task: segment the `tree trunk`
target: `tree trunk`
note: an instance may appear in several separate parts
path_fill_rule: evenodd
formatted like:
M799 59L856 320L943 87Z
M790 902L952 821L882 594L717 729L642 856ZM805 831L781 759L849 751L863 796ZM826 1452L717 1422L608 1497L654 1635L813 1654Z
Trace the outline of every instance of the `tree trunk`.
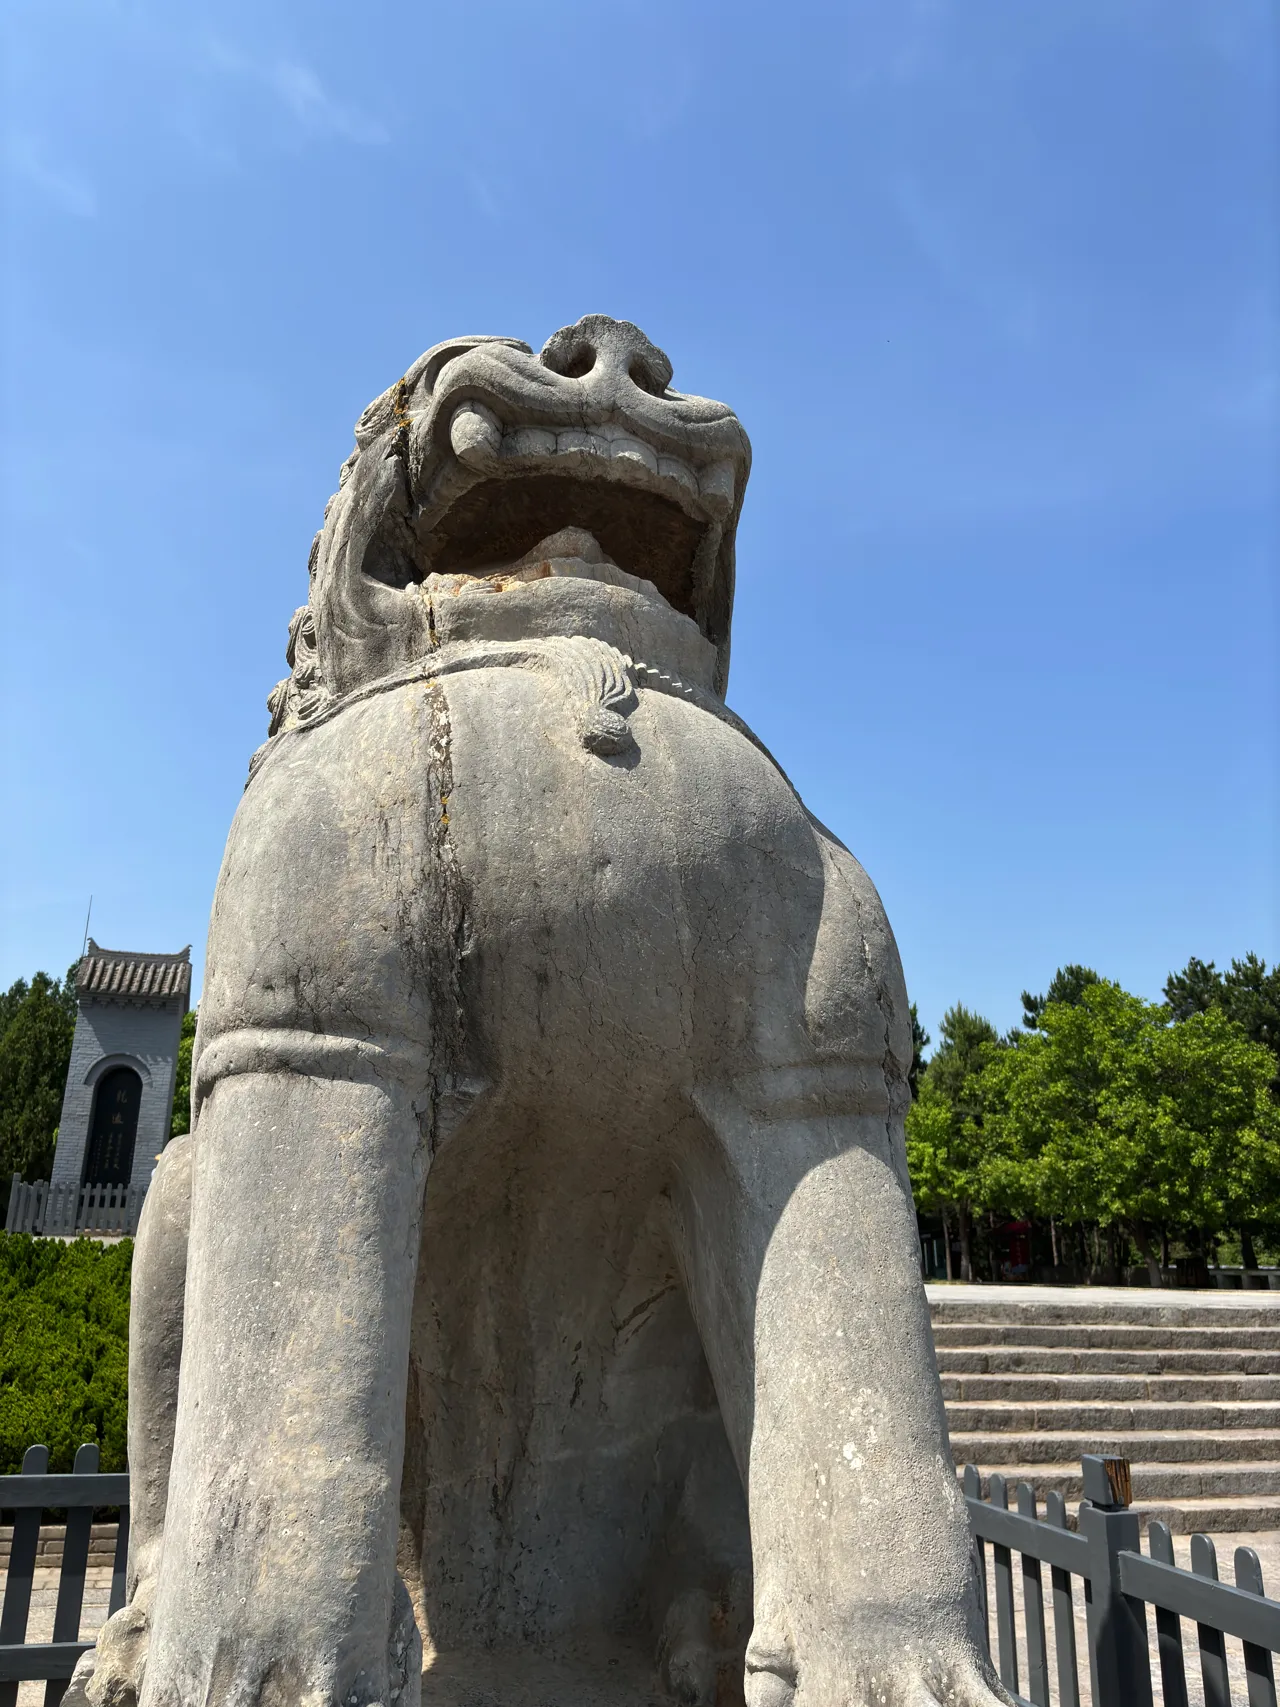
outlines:
M1156 1289L1164 1285L1162 1267L1150 1239L1148 1231L1143 1223L1133 1220L1127 1220L1126 1225L1148 1268L1151 1286Z
M1055 1217L1050 1215L1050 1227L1052 1260L1055 1271L1059 1266L1059 1254L1056 1223Z
M1163 1269L1167 1270L1170 1266L1170 1244L1168 1223L1161 1223L1161 1264Z
M972 1281L971 1239L971 1227L968 1203L959 1203L957 1209L961 1266L960 1280L967 1283Z
M942 1213L942 1221L945 1252L945 1269L947 1281L952 1281L954 1277L953 1272L953 1263L950 1228L947 1212L944 1206Z
M1242 1264L1245 1269L1256 1269L1258 1265L1254 1246L1250 1230L1242 1225L1239 1230L1240 1234Z
M987 1235L988 1249L987 1253L990 1278L993 1283L999 1282L1003 1278L1000 1271L999 1248L996 1236L996 1218L993 1211L988 1211L987 1218Z

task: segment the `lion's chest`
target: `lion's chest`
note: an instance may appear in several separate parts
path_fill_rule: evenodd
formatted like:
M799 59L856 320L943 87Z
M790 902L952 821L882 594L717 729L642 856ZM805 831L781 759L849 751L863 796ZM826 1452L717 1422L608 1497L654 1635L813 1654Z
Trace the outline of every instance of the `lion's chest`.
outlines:
M716 719L668 696L644 691L630 721L637 748L612 759L588 752L555 681L523 669L486 669L381 693L289 744L253 782L232 829L214 911L206 989L206 1025L298 1026L363 1035L425 1035L451 961L468 1026L489 1059L562 1050L588 1036L601 1054L653 1059L723 1050L801 1023L805 978L822 910L823 868L811 827L785 781L749 742Z

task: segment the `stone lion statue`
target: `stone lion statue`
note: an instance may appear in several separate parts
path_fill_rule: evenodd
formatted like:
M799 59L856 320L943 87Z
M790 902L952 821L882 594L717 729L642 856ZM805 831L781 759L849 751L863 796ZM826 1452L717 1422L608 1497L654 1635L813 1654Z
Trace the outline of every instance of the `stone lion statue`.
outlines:
M96 1707L390 1707L685 1703L689 1707L817 1707L1005 1701L983 1651L964 1506L946 1441L902 1140L912 1033L898 954L876 891L846 848L809 815L774 760L725 704L736 533L751 451L731 409L672 389L670 361L633 325L594 315L556 333L538 354L516 339L467 337L433 347L365 411L311 555L309 600L289 627L289 677L270 695L271 729L231 829L213 908L193 1074L193 1132L163 1153L146 1205L135 1258L129 1444L134 1490L128 1597L75 1680Z

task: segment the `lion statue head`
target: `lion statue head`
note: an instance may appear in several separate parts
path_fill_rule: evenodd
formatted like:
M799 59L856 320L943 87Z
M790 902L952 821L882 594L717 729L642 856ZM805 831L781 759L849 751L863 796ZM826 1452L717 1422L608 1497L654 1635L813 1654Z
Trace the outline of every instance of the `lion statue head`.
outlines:
M271 733L303 725L354 691L417 662L434 648L433 595L464 580L500 577L547 549L582 561L581 572L641 586L693 621L715 651L715 690L723 697L728 670L736 527L750 466L750 444L734 412L723 404L675 391L670 360L632 323L591 314L554 334L537 355L519 339L472 336L436 344L365 410L355 428L356 442L311 548L309 601L291 620L287 656L291 674L270 695Z

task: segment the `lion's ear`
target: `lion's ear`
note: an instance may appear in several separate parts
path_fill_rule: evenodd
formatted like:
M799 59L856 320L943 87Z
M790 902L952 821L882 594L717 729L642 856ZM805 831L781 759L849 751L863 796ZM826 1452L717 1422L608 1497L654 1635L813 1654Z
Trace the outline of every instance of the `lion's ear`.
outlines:
M305 605L296 609L290 620L286 650L286 660L292 670L298 664L298 650L300 640L305 650L314 651L315 642L313 614L309 605Z
M516 349L525 354L532 354L531 346L522 340L490 335L471 335L452 339L433 346L415 361L402 377L368 405L354 428L357 448L362 451L385 433L402 424L404 408L415 399L424 400L430 397L440 370L451 360L480 345L497 344Z
M273 737L279 732L287 712L289 693L292 683L292 677L288 676L277 682L267 697L266 703L269 713L269 721L268 738Z
M448 340L432 347L416 360L407 371L402 382L408 396L420 391L428 397L433 391L439 374L446 363L474 348L485 345L500 345L530 356L533 352L530 345L522 340L494 335L469 335Z
M355 426L355 438L358 449L363 450L396 424L396 396L403 381L398 381L367 406Z

